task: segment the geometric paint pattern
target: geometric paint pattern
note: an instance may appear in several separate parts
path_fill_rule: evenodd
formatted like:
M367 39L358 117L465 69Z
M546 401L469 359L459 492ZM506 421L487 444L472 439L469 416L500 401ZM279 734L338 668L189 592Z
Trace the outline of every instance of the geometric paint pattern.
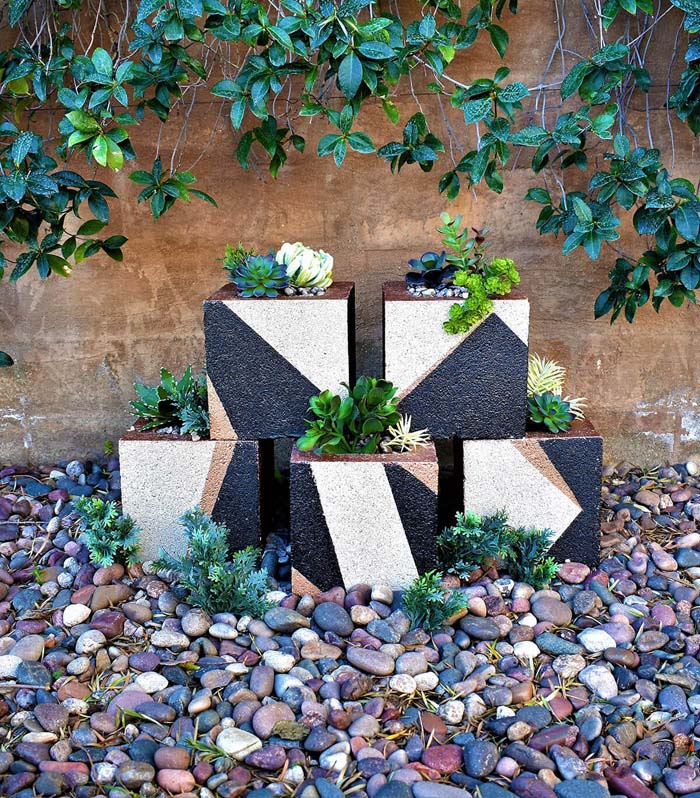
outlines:
M224 287L204 303L205 350L207 367L212 439L234 439L258 440L301 436L310 397L327 388L337 393L343 392L342 384L354 378L353 284L335 282L322 296L261 298L239 298L233 285Z
M430 445L416 452L387 455L318 456L293 449L291 463L291 492L292 583L296 592L315 594L336 585L387 584L395 588L405 587L417 576L435 566L435 548L437 533L437 490L438 468L434 447Z
M516 440L472 440L463 442L464 478L464 507L481 515L490 515L505 509L511 525L553 530L552 555L560 560L569 559L596 565L599 548L599 491L602 463L602 440L588 422L576 422L567 434L529 433L525 438Z
M398 389L400 411L411 415L415 426L428 428L433 438L489 439L521 437L525 434L529 304L526 298L495 299L493 311L466 334L450 335L442 327L455 298L419 298L408 296L404 283L386 283L384 287L384 374Z
M183 513L198 505L216 521L225 524L231 532L230 545L233 550L260 544L261 531L260 525L259 450L257 442L239 441L188 440L175 435L132 431L125 433L119 444L123 512L131 516L141 529L142 559L155 559L161 548L176 556L186 555L187 543L179 520Z

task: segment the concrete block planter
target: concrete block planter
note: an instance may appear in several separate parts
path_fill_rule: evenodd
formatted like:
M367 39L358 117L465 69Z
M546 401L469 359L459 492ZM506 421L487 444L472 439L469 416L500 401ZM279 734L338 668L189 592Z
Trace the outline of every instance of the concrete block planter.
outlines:
M520 437L524 435L527 414L526 393L528 345L529 301L514 292L507 297L493 300L495 310L467 334L451 335L444 331L443 323L448 317L450 305L457 301L455 297L416 297L408 293L404 282L392 282L384 284L384 376L398 387L401 412L412 415L414 428L428 428L434 439L456 438L469 439Z
M594 566L598 564L600 531L599 512L602 460L602 439L588 421L576 421L568 432L556 434L537 431L515 440L473 440L464 442L464 506L482 515L490 515L501 509L505 510L512 525L553 529L556 538L550 553L559 560L570 559Z
M206 440L192 441L189 437L151 432L129 431L119 441L123 512L131 515L141 529L142 559L154 559L162 546L173 555L185 554L186 541L178 520L185 511L199 505L217 521L227 524L232 534L231 545L235 550L250 545L260 546L260 515L259 444L252 441L220 441Z
M438 466L434 444L404 453L318 455L293 449L291 460L291 497L292 587L296 593L316 593L336 585L348 587L359 583L388 584L394 587L406 587L414 577L436 566Z
M354 380L354 283L335 282L320 296L280 296L272 298L241 298L234 284L225 286L204 302L204 327L212 439L265 439L300 436L304 430L303 419L307 409L309 397L326 388L339 392L342 383Z

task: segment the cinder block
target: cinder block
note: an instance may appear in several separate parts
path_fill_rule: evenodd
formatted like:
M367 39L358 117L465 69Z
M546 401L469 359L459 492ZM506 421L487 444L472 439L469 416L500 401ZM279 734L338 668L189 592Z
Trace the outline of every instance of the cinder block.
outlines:
M186 540L178 520L184 512L198 505L218 522L225 523L231 532L230 544L234 551L249 545L259 546L261 538L260 511L259 444L252 441L233 441L193 440L177 435L151 432L129 431L119 441L123 512L132 516L141 529L142 559L156 558L161 547L176 556L186 552Z
M467 334L449 335L443 328L443 322L448 318L450 306L458 300L453 297L415 297L409 294L403 282L384 283L384 376L398 388L401 411L412 416L414 428L427 428L434 439L458 438L469 439L522 437L525 433L527 410L526 388L527 382L529 303L525 297L514 292L506 298L493 300L494 310Z
M406 587L415 577L436 566L438 466L434 444L410 452L383 454L318 455L293 449L291 460L291 497L292 587L297 594L316 593L337 585L348 587L358 583L387 584L395 588Z
M304 419L310 397L327 388L339 393L342 382L354 382L354 283L335 282L320 296L280 296L273 298L240 298L234 284L227 285L204 302L204 322L206 363L209 382L209 406L212 439L266 439L301 436L305 428Z
M490 515L504 508L512 525L552 529L556 537L550 553L560 561L567 559L597 566L600 546L599 506L601 489L602 439L588 421L574 423L570 431L554 435L547 432L530 432L522 439L465 441L463 445L464 457L464 506L482 515Z

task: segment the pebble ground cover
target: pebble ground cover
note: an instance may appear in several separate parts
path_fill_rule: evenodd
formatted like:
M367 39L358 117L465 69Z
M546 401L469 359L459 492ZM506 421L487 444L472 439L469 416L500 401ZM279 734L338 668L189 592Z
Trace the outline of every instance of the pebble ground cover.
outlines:
M606 469L603 488L602 559L598 569L566 562L550 589L538 590L493 572L463 588L469 598L469 611L435 633L410 628L398 595L381 585L331 590L316 598L285 593L288 561L265 557L280 582L273 606L262 619L208 614L183 602L166 575L146 566L94 568L76 527L69 500L79 494L119 498L118 460L64 463L35 470L9 466L0 471L0 794L11 796L190 796L211 797L396 798L574 798L700 796L700 762L695 752L700 712L700 469L694 462L644 471L625 464Z

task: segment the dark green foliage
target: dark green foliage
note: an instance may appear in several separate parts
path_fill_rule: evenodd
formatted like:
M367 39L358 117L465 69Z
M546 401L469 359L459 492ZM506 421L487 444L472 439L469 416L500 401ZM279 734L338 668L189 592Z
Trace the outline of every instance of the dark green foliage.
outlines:
M247 614L259 619L272 605L265 597L270 587L269 577L264 570L257 570L259 552L251 546L236 552L229 558L229 531L224 525L216 523L198 507L185 513L180 520L183 526L188 543L187 555L176 559L163 550L155 567L174 571L178 585L186 591L188 603L202 608L209 613L229 612L238 615Z
M471 511L456 514L456 525L444 529L437 541L437 556L441 567L449 573L458 575L461 579L468 579L472 573L482 567L484 561L497 559L501 554L508 536L507 518L504 511L490 517L482 517Z
M558 565L547 553L553 542L553 531L530 528L516 528L509 526L506 514L502 511L490 517L482 517L468 510L465 514L457 514L455 525L444 530L438 539L438 562L443 569L466 580L479 568L496 565L500 571L507 573L517 581L526 582L538 589L550 583L557 573Z
M517 581L525 582L537 589L545 587L554 579L557 574L559 566L553 558L546 555L553 542L553 532L548 529L543 530L523 527L509 530L507 545L502 553L502 567L509 575Z
M551 433L557 433L569 430L574 419L570 404L559 395L552 392L545 393L528 396L528 407L530 419L534 424L545 426Z
M167 369L161 369L161 383L154 387L134 383L134 388L139 398L130 403L134 415L143 420L140 429L144 431L172 426L180 428L180 433L184 435L189 434L199 437L207 437L209 432L209 416L207 408L207 386L205 374L193 375L191 364L186 369L181 379L177 380Z
M451 616L468 607L467 597L459 591L454 589L445 589L442 585L442 575L434 570L416 578L407 589L403 597L402 609L410 620L413 628L421 626L428 631L436 630L445 625Z
M313 450L319 453L377 453L383 435L393 426L399 422L401 417L396 408L396 388L388 381L371 377L360 376L352 388L346 385L348 396L344 398L327 390L309 400L309 409L315 418L306 421L308 429L296 444L301 451Z
M289 284L285 265L277 263L273 255L269 254L265 256L259 255L251 255L240 262L231 278L238 288L241 297L275 297Z
M391 142L381 147L377 153L378 157L383 158L390 163L391 172L398 172L406 164L418 163L421 169L425 172L431 171L434 163L438 158L438 153L444 152L444 144L428 130L425 116L419 112L411 117L404 128L402 142ZM398 110L395 116L398 120Z
M139 530L130 516L120 515L116 504L110 501L106 502L97 497L80 497L75 503L75 509L80 518L80 526L83 531L91 562L100 567L104 567L119 563L126 566L131 566L137 562L140 545L138 540Z
M226 246L225 254L221 261L224 269L228 274L230 279L233 281L240 267L241 268L249 258L256 254L253 249L246 249L241 241L234 247L228 243Z
M191 172L168 172L164 173L160 157L156 157L152 171L137 170L130 175L130 179L139 184L146 186L138 195L138 203L149 200L153 218L158 219L179 199L189 203L191 195L217 206L215 200L205 192L189 187L197 180Z

